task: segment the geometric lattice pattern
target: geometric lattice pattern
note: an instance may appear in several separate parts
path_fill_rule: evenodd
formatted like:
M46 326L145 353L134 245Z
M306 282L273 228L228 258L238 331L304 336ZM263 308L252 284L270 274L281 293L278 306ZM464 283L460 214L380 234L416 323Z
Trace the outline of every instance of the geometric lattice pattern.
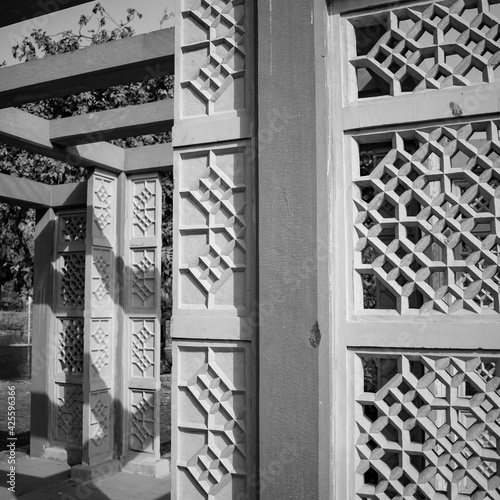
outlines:
M496 0L453 1L433 2L425 5L402 8L398 7L387 13L385 20L379 27L379 35L370 41L366 33L375 32L375 28L371 27L357 37L358 56L349 62L358 69L358 86L361 91L368 76L378 82L384 94L397 95L403 92L415 92L427 89L436 89L454 86L465 86L473 84L498 80L500 73L500 7ZM375 24L370 15L365 17L368 26ZM370 49L367 54L363 49L368 43ZM362 18L356 22L364 23Z
M188 53L192 51L208 54L199 66L194 74L183 75L182 88L190 90L202 102L208 105L217 101L220 97L233 83L235 79L240 79L244 76L245 68L245 54L244 41L245 37L244 20L244 0L201 0L194 3L185 14L185 43L183 43L183 51ZM189 54L184 56L189 60Z
M57 440L82 445L82 424L83 394L81 385L57 384L57 413L56 436Z
M86 214L79 214L77 215L61 216L62 224L62 228L63 238L65 242L84 242L86 237Z
M363 283L365 298L364 308L374 307L367 303L367 297L374 300L376 283L394 298L394 307L402 314L418 308L422 314L434 311L445 313L500 313L500 270L499 266L500 238L500 143L497 122L481 122L459 126L445 126L392 134L392 142L380 159L376 158L377 144L371 145L360 156L361 176L354 180L355 188L354 200L356 207L355 226L358 237L355 249L355 268Z
M153 320L133 320L133 325L131 334L132 346L132 352L133 376L146 377L154 377L155 341L155 326Z
M110 329L109 321L105 320L99 322L99 326L92 326L93 330L94 330L91 336L91 366L94 371L93 375L98 377L103 371L109 367L110 360L109 343L109 327Z
M104 249L94 249L93 254L93 294L97 301L101 302L109 296L111 285L111 251Z
M133 182L134 195L133 198L133 225L137 234L133 235L138 237L154 236L156 228L156 184L155 180L150 181L146 180L142 180Z
M214 359L209 359L193 376L186 384L179 384L179 388L185 387L185 391L190 395L191 402L205 418L206 438L205 444L193 454L184 466L196 482L210 498L218 493L236 477L244 478L246 474L246 451L245 446L246 434L243 399L245 391L241 389L237 390L232 383L219 368Z
M154 407L155 409L155 396L154 392L135 390L131 390L131 396L132 398L130 416L130 449L144 452L151 452L154 448L155 426Z
M113 182L108 179L96 176L95 179L94 208L94 222L99 230L102 232L111 224L112 213L112 196L109 191Z
M132 250L132 285L131 289L133 305L137 307L154 307L155 302L156 284L156 274L157 270L155 265L156 259L154 250L149 249L147 250Z
M207 220L206 231L208 240L206 245L197 256L180 269L188 272L205 294L216 294L222 285L236 272L241 272L245 270L245 257L246 251L245 238L246 226L244 214L245 210L244 196L246 188L244 184L236 184L217 164L217 156L212 150L208 156L209 163L207 167L189 188L180 194L190 203L205 214ZM194 232L200 233L201 228L192 229L183 228L183 234Z
M500 499L500 377L500 359L496 357L455 356L407 354L384 356L359 354L365 372L356 374L358 381L364 384L364 392L356 394L356 488L357 498L385 499L394 498L429 499Z
M60 369L63 373L83 374L83 340L84 322L83 318L75 318L73 319L61 319L58 340L58 358Z
M84 307L85 279L85 253L81 252L76 253L67 253L61 254L63 261L60 271L60 296L62 300L61 306L71 308L78 308L80 309Z

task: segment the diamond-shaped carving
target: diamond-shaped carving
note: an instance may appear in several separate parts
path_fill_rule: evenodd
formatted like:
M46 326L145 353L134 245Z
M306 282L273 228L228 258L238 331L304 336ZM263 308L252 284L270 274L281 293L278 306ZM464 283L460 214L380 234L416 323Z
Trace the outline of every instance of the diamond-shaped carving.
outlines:
M152 451L155 432L154 425L154 393L151 392L131 390L133 400L131 406L130 418L131 426L131 448L141 451Z
M245 71L245 51L243 46L245 33L244 20L244 3L240 0L230 0L226 2L221 0L200 0L189 12L188 23L198 26L200 30L209 34L208 47L208 56L204 63L188 81L184 82L183 87L207 102L215 103L220 97L233 83L235 78L241 78Z
M111 264L110 262L111 252L107 250L94 250L94 257L93 262L95 271L93 277L93 295L100 303L110 294L111 270Z
M99 447L108 434L108 418L109 410L108 405L103 402L98 394L91 408L91 419L92 435L91 439L95 446Z
M73 443L80 445L82 444L82 421L83 399L83 394L81 386L77 385L58 385L57 408L57 439L61 441Z
M134 251L133 253L135 262L132 267L132 295L140 301L140 305L144 306L150 298L155 295L155 288L156 280L155 275L156 271L155 266L154 255L152 252L144 251Z
M147 182L141 181L134 186L135 189L141 189L138 193L134 195L133 204L133 224L140 230L140 235L145 236L147 235L149 230L154 223L155 225L156 211L156 194L148 186Z
M205 442L188 460L185 466L191 476L208 495L216 495L224 489L235 477L246 477L246 462L247 454L245 444L247 439L245 421L245 410L242 401L245 391L243 387L235 387L233 383L223 370L214 359L214 354L209 348L206 360L186 383L181 383L179 389L187 394L194 407L191 411L197 411L204 416ZM189 420L181 424L187 428L191 428ZM197 433L202 432L201 424L196 424ZM239 366L237 370L244 370L245 366Z
M107 226L111 224L111 213L112 209L111 204L111 195L106 187L106 182L101 178L97 177L96 180L99 186L95 192L94 217L95 223L100 230L100 231L104 231Z
M139 369L143 376L145 377L150 367L154 365L154 333L145 325L138 331L132 333L132 363Z
M109 352L109 336L107 332L100 326L99 326L92 335L93 343L91 351L92 361L92 365L97 374L100 374L105 366L109 364L110 357Z

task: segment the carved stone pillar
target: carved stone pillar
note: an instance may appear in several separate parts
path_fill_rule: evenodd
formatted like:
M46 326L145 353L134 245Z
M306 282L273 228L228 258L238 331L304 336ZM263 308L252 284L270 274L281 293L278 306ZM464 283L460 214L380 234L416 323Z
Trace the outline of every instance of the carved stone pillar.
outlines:
M131 175L127 180L126 199L124 209L125 216L124 233L125 237L124 260L126 269L125 274L124 301L124 326L121 341L123 384L122 392L124 441L121 463L124 470L156 477L163 476L169 472L169 461L160 459L160 352L161 344L159 319L161 312L160 290L161 284L161 206L162 198L159 174Z
M115 356L115 344L117 340L118 320L120 313L119 292L117 284L117 264L120 258L120 252L117 234L120 225L119 212L119 180L117 175L97 170L89 177L88 193L86 253L85 320L83 374L83 450L82 465L74 468L72 472L73 477L88 479L108 474L119 469L118 461L104 467L100 464L108 464L114 459L115 443L115 418L114 409L117 392L115 385L114 371L116 363Z
M84 351L85 259L86 209L76 210L47 211L39 224L36 249L35 277L40 285L37 289L35 300L35 326L38 330L33 338L33 415L42 415L41 420L48 425L47 440L41 439L35 424L32 455L67 461L71 464L79 463L82 456L82 430Z
M255 460L254 352L255 346L255 242L254 231L255 209L253 142L253 4L252 0L200 1L179 0L176 30L178 52L176 56L176 111L173 135L174 149L174 308L172 322L173 356L172 409L172 497L178 499L254 498Z

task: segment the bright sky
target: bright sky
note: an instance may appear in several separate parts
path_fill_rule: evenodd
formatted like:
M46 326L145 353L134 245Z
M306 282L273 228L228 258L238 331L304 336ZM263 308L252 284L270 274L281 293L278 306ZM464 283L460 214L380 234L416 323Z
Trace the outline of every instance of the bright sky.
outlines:
M21 41L24 35L28 35L34 29L41 29L51 35L71 29L76 33L78 29L78 21L81 15L91 15L92 9L97 2L96 0L78 6L5 27L0 29L0 63L5 60L9 66L18 63L12 56L11 47ZM160 29L160 22L165 8L169 12L174 12L175 0L100 0L101 5L117 22L126 20L127 8L135 8L143 15L142 19L135 18L131 23L137 34L146 33ZM173 16L162 24L161 28L173 27L174 21ZM108 23L107 28L112 29L112 25Z

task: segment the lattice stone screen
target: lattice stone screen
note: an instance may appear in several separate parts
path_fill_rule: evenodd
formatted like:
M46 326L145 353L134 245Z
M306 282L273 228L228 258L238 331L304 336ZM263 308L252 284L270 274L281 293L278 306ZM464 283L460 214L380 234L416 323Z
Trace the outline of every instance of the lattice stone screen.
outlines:
M59 443L68 450L74 448L76 455L81 454L82 440L83 382L84 344L85 264L86 213L81 211L77 212L61 211L58 215L56 236L56 283L54 304L55 308L55 324L56 334L51 337L56 344L54 351L56 355L53 371L55 386L55 410L53 414L53 430L52 443Z
M357 425L356 450L357 454L356 477L356 498L466 498L497 499L500 494L500 478L497 473L500 459L500 377L500 360L497 353L477 356L472 353L443 354L438 352L370 353L354 353L355 361L356 396L355 411Z
M500 2L472 1L421 2L405 1L388 5L382 1L334 3L332 16L331 65L332 90L331 100L336 111L332 116L332 200L334 339L334 380L336 498L381 499L500 499L500 384L499 369L500 257L500 149L498 101Z
M359 236L356 246L356 270L362 278L364 295L363 308L394 308L403 315L414 309L422 313L437 311L443 313L469 312L476 313L500 313L499 288L500 279L498 256L500 232L499 228L500 144L496 120L466 124L426 128L404 133L391 133L388 153L379 160L367 144L363 144L365 151L360 153L360 175L355 179L356 231ZM379 295L382 288L387 296L384 305Z
M349 60L357 72L359 97L370 97L374 95L397 95L402 93L459 86L467 86L479 83L498 81L500 70L499 39L500 3L494 0L454 1L415 4L393 8L379 17L365 16L356 19L356 55Z

